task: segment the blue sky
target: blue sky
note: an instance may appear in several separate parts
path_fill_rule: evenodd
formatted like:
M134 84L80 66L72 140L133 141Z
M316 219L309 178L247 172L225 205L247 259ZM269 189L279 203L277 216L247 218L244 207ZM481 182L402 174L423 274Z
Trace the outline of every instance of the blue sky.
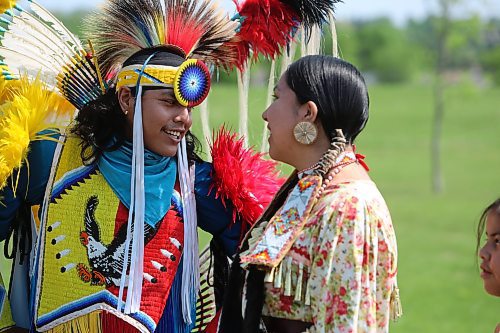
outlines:
M435 9L436 0L344 0L344 3L338 4L336 13L337 19L342 20L361 19L382 16L388 16L396 22L401 23L410 17L417 18L422 17ZM461 8L458 15L466 15L472 12L476 12L485 17L500 17L500 0L469 0L464 2L468 4ZM85 8L87 9L97 7L104 0L36 0L50 10L59 10L68 11L80 8ZM234 6L231 0L219 0L230 12L234 12Z

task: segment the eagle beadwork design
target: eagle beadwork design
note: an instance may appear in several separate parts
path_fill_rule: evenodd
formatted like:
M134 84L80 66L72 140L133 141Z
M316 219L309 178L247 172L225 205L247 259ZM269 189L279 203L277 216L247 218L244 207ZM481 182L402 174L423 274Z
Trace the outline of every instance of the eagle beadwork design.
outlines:
M84 216L84 222L85 230L80 232L80 242L87 250L89 267L83 263L80 263L76 266L78 275L82 281L98 286L119 286L122 272L127 229L127 224L125 223L121 226L110 244L105 244L101 241L99 224L95 218L95 214L99 201L97 196L92 196L87 200ZM144 232L145 238L145 245L153 237L156 230L146 223ZM130 256L127 263L130 264Z

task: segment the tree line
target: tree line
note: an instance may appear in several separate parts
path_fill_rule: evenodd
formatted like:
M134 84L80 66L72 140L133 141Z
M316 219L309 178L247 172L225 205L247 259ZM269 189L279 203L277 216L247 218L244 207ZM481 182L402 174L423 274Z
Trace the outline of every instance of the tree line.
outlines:
M339 47L344 58L356 64L363 72L372 74L376 80L383 82L398 83L421 79L425 75L433 72L436 66L441 18L433 15L421 20L410 20L402 27L395 26L389 19L385 18L348 23L339 22L337 26ZM472 72L500 86L500 18L483 20L476 16L464 19L454 19L449 22L448 37L444 46L446 50L446 58L444 64L445 70L452 72Z

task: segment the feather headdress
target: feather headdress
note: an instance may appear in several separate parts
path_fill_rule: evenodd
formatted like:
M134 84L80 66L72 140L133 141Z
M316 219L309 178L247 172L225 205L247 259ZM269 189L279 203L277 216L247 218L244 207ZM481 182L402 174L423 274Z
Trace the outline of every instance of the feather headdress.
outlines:
M320 27L327 22L335 7L335 3L340 2L340 0L243 0L233 0L237 8L237 14L232 18L240 23L237 35L233 43L239 56L235 64L241 71L250 57L255 60L260 54L272 59L281 54L283 49L289 45L299 27L303 27L307 41L314 27Z
M273 59L291 40L293 32L298 26L297 16L293 11L293 9L279 0L247 0L241 3L235 1L238 13L233 19L239 21L241 25L239 29L238 36L240 42L236 44L239 49L239 56L237 66L241 69L243 64L246 62L252 49L254 60L260 54Z
M69 88L57 84L57 76L66 68L74 67L75 62L74 58L84 51L77 38L73 35L51 14L35 2L31 1L30 4L33 14L29 13L13 2L1 2L9 7L6 15L0 16L0 20L3 24L2 30L3 34L0 38L1 73L0 86L0 188L5 186L7 180L22 164L26 157L30 141L51 137L39 133L45 130L64 127L74 115L75 107L68 102L63 96L67 94ZM16 189L16 180L13 178L13 188Z
M0 54L3 58L2 64L5 68L2 72L3 77L8 80L17 79L24 73L32 79L38 77L51 89L63 96L79 110L85 103L98 97L102 92L96 89L99 85L97 73L91 55L85 51L79 39L68 30L62 23L43 7L31 0L30 5L33 14L16 5L9 15L0 19L5 24L4 33L0 38Z
M43 134L39 133L51 127L53 133L60 125L56 122L49 121L52 115L66 114L75 108L59 95L48 88L39 77L32 80L26 76L22 76L14 89L10 91L10 99L0 106L0 190L4 187L8 178L11 176L16 169L20 168L27 155L30 141L41 139L51 139L49 133ZM16 181L13 180L13 188L16 189Z
M293 8L294 12L297 14L307 36L309 35L314 26L321 26L328 21L335 8L335 4L343 1L341 0L280 0L284 3Z
M121 67L124 61L133 54L143 49L164 45L171 45L180 48L187 58L195 58L200 59L209 64L222 65L234 62L237 55L235 51L230 49L226 43L232 39L239 24L228 19L224 12L219 8L211 4L209 0L194 1L178 0L109 0L104 6L101 12L91 15L88 20L88 36L94 43L103 72L106 77L113 77Z

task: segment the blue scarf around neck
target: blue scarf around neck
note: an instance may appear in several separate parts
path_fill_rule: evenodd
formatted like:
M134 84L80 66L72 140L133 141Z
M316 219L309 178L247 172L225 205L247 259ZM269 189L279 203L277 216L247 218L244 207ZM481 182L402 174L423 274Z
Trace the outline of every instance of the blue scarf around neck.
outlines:
M157 154L145 149L144 164L145 213L145 222L153 227L163 218L168 211L171 205L171 197L174 187L177 175L177 165L175 157L165 157ZM114 192L125 206L130 210L131 198L130 188L131 179L132 143L126 140L125 143L116 150L104 152L97 163L99 169L106 180Z

